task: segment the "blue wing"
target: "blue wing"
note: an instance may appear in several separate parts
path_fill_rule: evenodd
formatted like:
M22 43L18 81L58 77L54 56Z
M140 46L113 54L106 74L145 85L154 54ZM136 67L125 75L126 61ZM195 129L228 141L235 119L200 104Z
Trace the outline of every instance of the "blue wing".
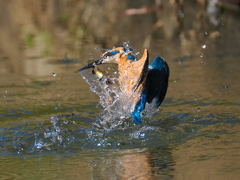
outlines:
M167 91L168 85L168 80L170 72L169 73L169 68L166 62L160 57L156 57L152 63L148 65L150 66L147 68L149 69L146 81L146 86L145 84L146 90L146 95L147 93L146 100L150 104L155 97L157 101L156 102L155 107L159 107L164 99Z
M146 102L151 103L154 98L156 98L156 100L155 107L159 107L164 99L167 91L168 85L169 72L169 68L166 62L160 57L156 57L152 63L148 65L148 71L147 78L145 84L145 88L142 95L139 100L138 100L133 113L132 114L133 122L136 124L141 124L142 117L141 117L140 113L144 110Z

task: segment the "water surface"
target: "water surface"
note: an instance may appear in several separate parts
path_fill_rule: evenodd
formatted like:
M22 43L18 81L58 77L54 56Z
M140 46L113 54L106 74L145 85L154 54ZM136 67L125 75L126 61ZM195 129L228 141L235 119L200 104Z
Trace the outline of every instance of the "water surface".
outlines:
M0 60L0 175L1 179L128 179L239 179L240 173L239 145L240 73L240 32L239 15L237 11L226 9L222 11L211 12L205 4L185 1L184 12L181 6L165 3L157 10L155 1L132 3L125 1L102 1L98 4L93 1L46 3L40 1L27 6L23 0L17 2L1 2L1 9L5 9L5 18L0 18L1 27ZM130 123L122 127L107 130L99 129L92 125L96 120L102 108L99 104L99 97L90 90L89 86L80 75L72 72L84 66L90 59L97 59L104 50L129 40L133 49L142 53L146 47L150 54L150 62L156 56L162 56L168 63L170 70L169 86L166 98L160 108L151 119L145 117L143 125L139 126ZM142 5L148 5L146 13L131 16L126 9L146 7Z

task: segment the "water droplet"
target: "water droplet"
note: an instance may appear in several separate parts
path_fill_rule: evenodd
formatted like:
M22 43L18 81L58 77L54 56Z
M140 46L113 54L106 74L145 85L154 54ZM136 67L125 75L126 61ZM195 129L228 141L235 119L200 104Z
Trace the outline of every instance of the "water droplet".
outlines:
M145 134L146 133L141 133L140 136L142 138L144 138Z
M205 35L208 35L208 33L209 32L205 31Z
M51 118L51 123L54 125L56 125L58 121L58 118L53 116Z
M38 149L42 148L42 144L41 143L37 143L36 142L35 147Z
M7 95L3 95L3 97L7 97Z
M74 122L73 120L73 124L76 124L75 120Z
M97 146L101 146L100 142L99 144L98 142Z
M8 93L8 91L4 91L7 93Z
M197 96L196 98L195 96L195 100L198 100Z
M55 107L56 110L59 108Z
M61 106L60 102L59 104L58 102L58 106Z
M201 62L202 63L204 63L202 59Z
M178 82L176 80L173 82Z
M92 53L90 51L90 56L92 56Z
M107 143L107 145L111 145L111 143Z
M56 75L53 71L52 76L56 76Z
M58 135L57 137L58 141L62 142L63 139L62 136Z
M200 53L200 57L203 57L203 53Z
M198 107L197 110L199 112L202 110Z
M68 121L66 120L63 121L64 124L68 124Z
M202 48L205 49L206 47L205 43L204 45L203 43Z
M120 143L116 144L119 145L120 145Z
M181 64L181 59L179 57L178 62L180 66Z

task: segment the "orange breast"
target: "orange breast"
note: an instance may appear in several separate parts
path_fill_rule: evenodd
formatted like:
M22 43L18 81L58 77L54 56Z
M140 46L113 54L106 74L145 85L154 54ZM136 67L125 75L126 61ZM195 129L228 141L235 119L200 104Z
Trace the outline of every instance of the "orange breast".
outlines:
M148 66L148 53L146 49L145 49L142 57L140 60L136 61L126 60L127 56L121 57L123 56L120 57L118 61L119 75L120 88L123 92L123 89L127 94L128 96L134 89L134 91L144 85L147 74Z

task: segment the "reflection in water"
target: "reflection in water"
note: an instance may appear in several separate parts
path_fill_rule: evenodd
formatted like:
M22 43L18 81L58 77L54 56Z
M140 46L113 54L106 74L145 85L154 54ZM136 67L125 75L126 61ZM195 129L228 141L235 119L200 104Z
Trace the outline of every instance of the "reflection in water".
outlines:
M214 5L214 1L185 1L183 10L182 0L177 4L173 1L120 1L96 0L46 1L18 0L20 1L0 1L0 108L0 136L1 178L38 179L66 178L73 179L197 179L239 179L239 124L240 88L239 79L240 75L239 52L239 16L235 12L224 9L227 3L236 9L238 1L218 1L218 6ZM169 63L171 74L168 92L160 110L156 112L151 119L143 119L144 124L140 126L131 125L127 128L118 128L105 131L92 126L101 110L98 104L98 98L80 76L71 73L93 57L97 59L104 48L113 46L129 39L135 51L148 47L151 57L162 55ZM136 12L129 15L125 12ZM57 124L53 123L57 118Z
M170 149L160 148L162 149L153 149L149 151L145 150L126 150L122 151L116 156L112 156L101 158L95 158L90 164L92 178L96 179L100 178L115 179L141 179L145 180L150 179L172 179L171 172L173 169L174 163L171 154Z
M6 128L1 128L1 158L6 159L16 156L29 159L16 162L27 164L36 158L44 160L44 163L40 162L40 167L43 167L50 162L50 172L57 170L65 171L70 176L78 174L66 170L70 167L75 169L80 167L83 175L86 177L90 176L95 179L104 178L111 178L130 179L134 178L145 179L152 179L156 178L169 179L183 175L178 169L188 170L178 165L184 163L184 160L179 161L182 155L189 156L185 149L187 147L191 153L191 157L199 161L206 158L212 160L219 155L217 151L205 149L199 156L192 147L197 148L208 145L206 141L219 140L223 143L230 143L232 134L237 132L231 127L240 121L239 115L209 114L197 111L198 107L202 109L209 109L209 112L217 112L210 109L218 109L223 105L233 108L240 105L229 102L219 101L214 102L202 101L191 101L168 99L164 104L164 108L171 110L155 115L149 124L139 127L119 128L108 131L90 128L92 121L80 114L64 115L65 109L70 109L66 112L70 112L78 106L68 107L59 106L60 116L51 118L51 123L39 121L7 125ZM13 109L4 115L9 119L15 116L8 116L9 113L16 115L21 112L21 118L25 120L28 116L36 115L35 111L22 111ZM193 106L196 107L191 114L178 112L173 107L181 107L185 111ZM89 114L94 113L94 119L98 112L91 111L93 108L88 108L84 110ZM20 173L23 166L18 166L16 171ZM48 162L48 157L54 155L54 159ZM27 174L30 170L23 169ZM220 143L215 142L220 149ZM191 163L191 158L185 164ZM196 140L198 142L196 147L194 145ZM164 121L160 118L165 115ZM60 158L59 163L55 158ZM201 142L201 138L206 140ZM57 163L58 167L53 165ZM81 105L79 108L84 109ZM194 112L198 112L197 116ZM52 111L48 110L49 114Z

